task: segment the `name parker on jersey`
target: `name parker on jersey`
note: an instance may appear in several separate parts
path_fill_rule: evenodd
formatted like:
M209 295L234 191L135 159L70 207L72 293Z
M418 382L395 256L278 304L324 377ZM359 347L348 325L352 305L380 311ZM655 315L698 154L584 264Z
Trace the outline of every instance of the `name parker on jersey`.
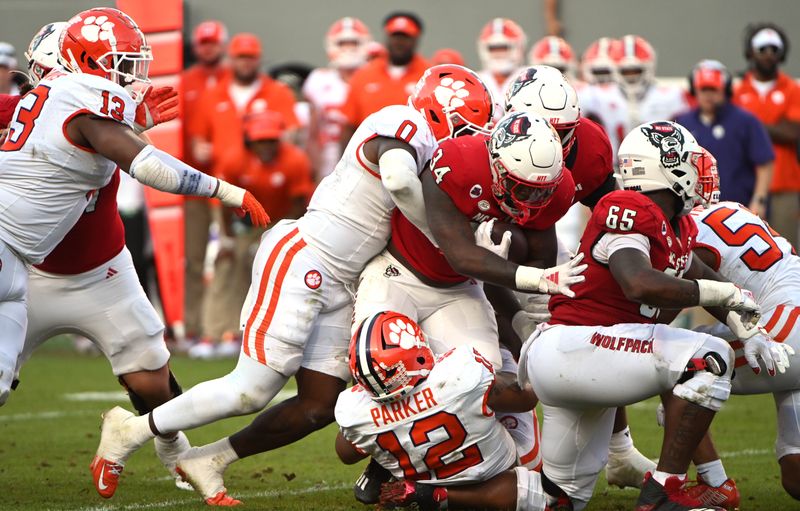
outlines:
M380 427L378 420L382 420L384 426L394 422L406 419L438 405L430 388L423 388L420 392L416 392L404 398L384 404L370 410L373 421L376 427Z

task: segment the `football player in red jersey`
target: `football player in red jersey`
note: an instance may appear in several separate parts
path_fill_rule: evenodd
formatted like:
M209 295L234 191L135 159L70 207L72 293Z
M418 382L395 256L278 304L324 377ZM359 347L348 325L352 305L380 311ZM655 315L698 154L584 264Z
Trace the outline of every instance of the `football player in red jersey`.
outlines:
M725 281L691 254L698 229L687 215L697 200L710 201L707 183L698 179L697 157L701 149L687 129L665 120L637 126L626 138L620 149L621 173L625 190L612 192L597 202L579 248L588 260L587 281L575 286L576 298L553 297L549 305L553 317L526 342L520 360L519 382L530 382L544 406L543 479L545 490L554 496L563 491L578 511L589 501L597 476L605 463L616 408L660 394L665 402L667 426L658 467L644 482L636 510L689 510L701 504L681 491L691 456L713 417L730 393L734 354L727 343L715 337L659 324L660 308L679 308L702 305L724 321L732 313L727 323L753 346L761 358L779 364L776 344L763 335L751 335L759 309L751 294Z
M576 91L568 79L558 70L550 66L538 65L522 70L506 92L505 105L506 111L532 111L548 119L560 135L564 151L565 166L570 169L576 185L575 202L592 209L600 198L617 188L617 179L615 175L612 150L608 135L599 124L581 115ZM644 456L635 448L624 408L619 408L610 445L609 461L606 467L606 475L608 483L622 487L629 486L640 487L644 474L654 469L656 464ZM534 295L519 298L523 307L533 318L547 318L546 303ZM519 325L526 334L534 325Z

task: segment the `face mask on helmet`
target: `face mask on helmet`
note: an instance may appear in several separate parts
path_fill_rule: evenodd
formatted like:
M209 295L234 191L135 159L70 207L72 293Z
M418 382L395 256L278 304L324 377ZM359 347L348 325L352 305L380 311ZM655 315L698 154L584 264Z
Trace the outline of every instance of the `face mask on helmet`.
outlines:
M478 40L478 51L483 67L492 73L505 76L511 73L523 63L524 55L524 49L526 45L526 35L519 25L510 19L500 18L495 18L484 26Z
M378 402L389 402L400 398L409 393L429 375L434 363L433 354L424 335L418 325L405 315L394 312L379 312L365 319L353 335L349 349L349 362L351 373L356 381Z
M700 153L694 152L690 154L689 159L691 163L697 170L698 176L695 194L697 197L697 205L704 207L708 207L720 201L719 176L717 168L717 162L714 156L709 152L704 147Z
M24 55L28 63L31 84L35 86L48 72L58 65L59 43L60 36L62 31L67 24L66 22L55 22L46 25L40 29L31 41Z
M513 112L503 118L493 132L489 144L493 182L492 188L494 196L501 210L512 218L514 222L523 225L548 205L563 177L563 159L560 142L557 134L545 119L533 113L527 112Z

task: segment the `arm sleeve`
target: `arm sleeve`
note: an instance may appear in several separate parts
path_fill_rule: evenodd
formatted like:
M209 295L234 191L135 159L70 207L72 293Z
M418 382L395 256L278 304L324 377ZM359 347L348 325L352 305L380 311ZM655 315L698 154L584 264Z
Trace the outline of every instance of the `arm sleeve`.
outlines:
M410 107L403 105L392 105L384 108L370 115L364 120L363 124L368 125L373 133L382 137L398 139L410 145L416 153L416 172L419 176L426 167L436 147L436 141L426 120L419 112Z
M379 166L382 183L397 207L406 218L430 240L436 243L428 225L422 189L422 184L417 173L417 163L413 156L406 150L398 148L394 148L383 153L379 159Z
M627 234L620 234L604 233L600 239L594 246L592 250L592 257L597 261L603 264L607 264L612 254L620 249L633 248L640 251L649 256L650 250L650 243L647 237L639 233Z

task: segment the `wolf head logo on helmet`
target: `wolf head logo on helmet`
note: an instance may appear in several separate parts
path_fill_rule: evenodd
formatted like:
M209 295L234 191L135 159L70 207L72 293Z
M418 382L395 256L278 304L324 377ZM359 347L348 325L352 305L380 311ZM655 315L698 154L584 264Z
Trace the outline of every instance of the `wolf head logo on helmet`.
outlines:
M506 95L507 98L512 97L518 93L521 89L536 79L535 76L538 70L536 67L529 67L522 71L516 79L511 85Z
M531 125L530 119L523 113L517 113L506 118L502 123L502 127L499 125L496 133L504 135L501 137L492 137L492 151L495 152L499 149L510 146L517 141L526 139L531 136L528 132Z
M666 168L674 168L679 165L685 141L682 132L671 123L667 122L654 122L641 128L651 144L660 149L662 165Z

